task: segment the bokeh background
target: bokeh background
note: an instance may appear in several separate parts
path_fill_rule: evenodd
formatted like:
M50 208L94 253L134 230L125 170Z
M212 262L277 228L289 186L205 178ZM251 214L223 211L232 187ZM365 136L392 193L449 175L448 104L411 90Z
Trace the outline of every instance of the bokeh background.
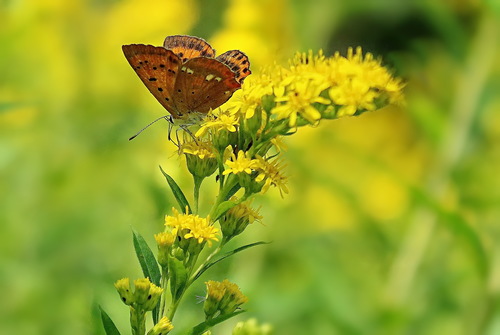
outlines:
M161 164L186 190L193 186L167 135L166 124L159 123L130 143L127 138L164 111L132 71L121 52L121 44L138 43L161 45L165 35L190 34L205 38L220 52L237 47L249 55L254 72L266 64L283 63L297 51L324 49L328 55L358 45L384 59L384 63L407 82L405 108L388 108L303 129L286 140L290 195L282 199L273 190L254 202L262 207L263 224L254 224L234 245L263 240L274 243L243 252L208 272L190 293L176 318L177 333L203 317L197 297L205 294L203 280L227 278L237 283L250 300L239 321L254 317L261 323L272 323L276 334L500 334L500 112L499 2L474 0L421 1L247 0L53 0L41 1L1 0L0 5L0 334L103 334L95 305L102 304L124 334L128 333L128 313L111 284L120 277L141 277L131 241L132 226L153 245L152 235L162 229L163 217L175 203L157 167ZM229 334L237 320L215 329L214 334ZM214 183L207 183L205 200L208 205Z

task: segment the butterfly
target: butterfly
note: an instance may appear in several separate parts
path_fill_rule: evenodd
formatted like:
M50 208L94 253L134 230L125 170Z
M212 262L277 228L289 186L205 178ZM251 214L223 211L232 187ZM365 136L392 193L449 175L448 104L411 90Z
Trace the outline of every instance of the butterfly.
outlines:
M166 36L163 47L140 44L123 45L122 49L127 60L147 88L166 110L170 113L172 122L183 123L195 123L206 115L210 110L218 107L228 100L236 90L238 90L246 77L251 74L249 59L244 53L238 50L231 50L215 57L215 50L204 40L198 37L182 35Z

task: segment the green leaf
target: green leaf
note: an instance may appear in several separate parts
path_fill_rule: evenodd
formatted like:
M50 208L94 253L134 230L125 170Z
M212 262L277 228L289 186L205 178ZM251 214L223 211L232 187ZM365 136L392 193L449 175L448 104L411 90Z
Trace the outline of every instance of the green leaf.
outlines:
M192 211L188 201L187 200L184 194L180 188L171 176L170 176L165 172L164 171L160 165L160 169L162 173L166 179L180 207L182 212L185 213L187 206L189 212L185 214L193 213L192 212Z
M214 265L222 260L235 254L242 251L255 246L264 244L268 244L271 242L258 241L260 242L251 243L235 249L226 253L216 260L212 261L208 263L204 266L200 270L195 276L192 281L193 282L198 278L207 270Z
M225 197L226 198L223 200L227 200L233 196L241 187L242 186L238 183L236 183L229 191Z
M168 265L170 277L170 285L172 297L174 301L179 300L182 294L186 288L188 278L188 274L184 264L182 261L174 257L168 257Z
M462 241L474 260L474 264L477 268L478 272L486 279L490 270L490 262L487 250L478 232L458 213L446 210L439 202L432 198L429 194L418 189L413 189L415 196L432 210L441 219L439 222L444 223L445 227L455 234L458 240Z
M120 335L119 331L112 320L107 313L103 310L101 306L99 306L102 321L104 329L105 329L106 335Z
M161 275L159 267L153 253L144 239L137 231L133 230L133 242L137 257L141 266L144 276L149 278L152 283L158 286L160 286ZM156 306L152 313L154 324L158 323L158 314L159 310Z
M237 205L237 203L233 201L225 201L221 203L220 203L216 209L214 213L213 223L214 222L216 221L229 210L235 206Z
M200 335L202 334L214 326L222 322L226 321L226 320L242 313L246 311L243 310L239 310L234 312L230 314L219 316L210 320L201 323L196 326L185 335Z

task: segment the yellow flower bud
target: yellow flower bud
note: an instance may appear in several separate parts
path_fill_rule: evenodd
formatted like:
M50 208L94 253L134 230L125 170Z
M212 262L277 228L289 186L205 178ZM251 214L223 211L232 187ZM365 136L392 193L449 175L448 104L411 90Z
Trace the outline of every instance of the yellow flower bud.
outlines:
M168 257L171 247L175 240L175 235L170 232L161 232L163 233L155 234L154 236L157 243L158 249L158 262L163 268L167 267L168 261Z
M148 335L165 335L169 333L174 327L171 323L169 319L166 317L162 317L158 322L147 334Z
M122 301L127 305L131 306L134 302L134 297L130 289L130 282L129 278L125 278L118 280L114 285L118 292Z

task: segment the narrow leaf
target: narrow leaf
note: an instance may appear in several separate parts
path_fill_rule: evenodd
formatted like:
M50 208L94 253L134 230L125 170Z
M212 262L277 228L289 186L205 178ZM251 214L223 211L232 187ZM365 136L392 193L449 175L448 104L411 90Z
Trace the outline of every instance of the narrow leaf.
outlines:
M165 172L164 171L160 165L160 169L162 173L166 179L179 205L182 212L185 213L187 205L189 213L192 213L192 211L188 201L187 200L184 194L180 188L171 176L170 176Z
M239 183L238 183L232 187L227 194L224 200L227 200L231 198L241 187Z
M144 276L149 278L154 285L160 286L161 275L158 264L155 258L153 253L144 239L139 233L133 230L133 242L137 257L141 266ZM155 324L158 322L158 308L156 307L152 313L153 320Z
M133 230L133 241L137 257L141 266L144 276L150 278L151 282L158 286L160 285L160 280L161 276L158 264L155 258L153 253L144 239L137 231Z
M185 335L200 335L202 334L214 326L218 324L244 312L246 312L244 310L240 310L234 312L230 314L219 316L210 320L201 323L196 326Z
M101 306L99 306L102 321L104 329L105 329L106 335L120 335L119 331L112 320L107 313L103 310Z
M213 223L214 222L216 221L229 210L235 206L237 205L237 203L233 201L225 201L221 203L220 203L214 213Z
M200 270L195 276L192 281L193 282L198 278L207 270L214 265L224 259L244 250L255 246L265 244L269 244L270 242L259 241L259 242L252 243L235 249L226 253L216 260L213 261L208 263L202 268Z
M440 222L444 223L447 228L455 234L457 238L461 240L467 248L474 260L474 264L483 278L487 278L490 271L490 261L486 247L477 231L462 216L455 212L449 211L443 208L443 206L428 194L418 189L413 189L415 196L437 214Z

